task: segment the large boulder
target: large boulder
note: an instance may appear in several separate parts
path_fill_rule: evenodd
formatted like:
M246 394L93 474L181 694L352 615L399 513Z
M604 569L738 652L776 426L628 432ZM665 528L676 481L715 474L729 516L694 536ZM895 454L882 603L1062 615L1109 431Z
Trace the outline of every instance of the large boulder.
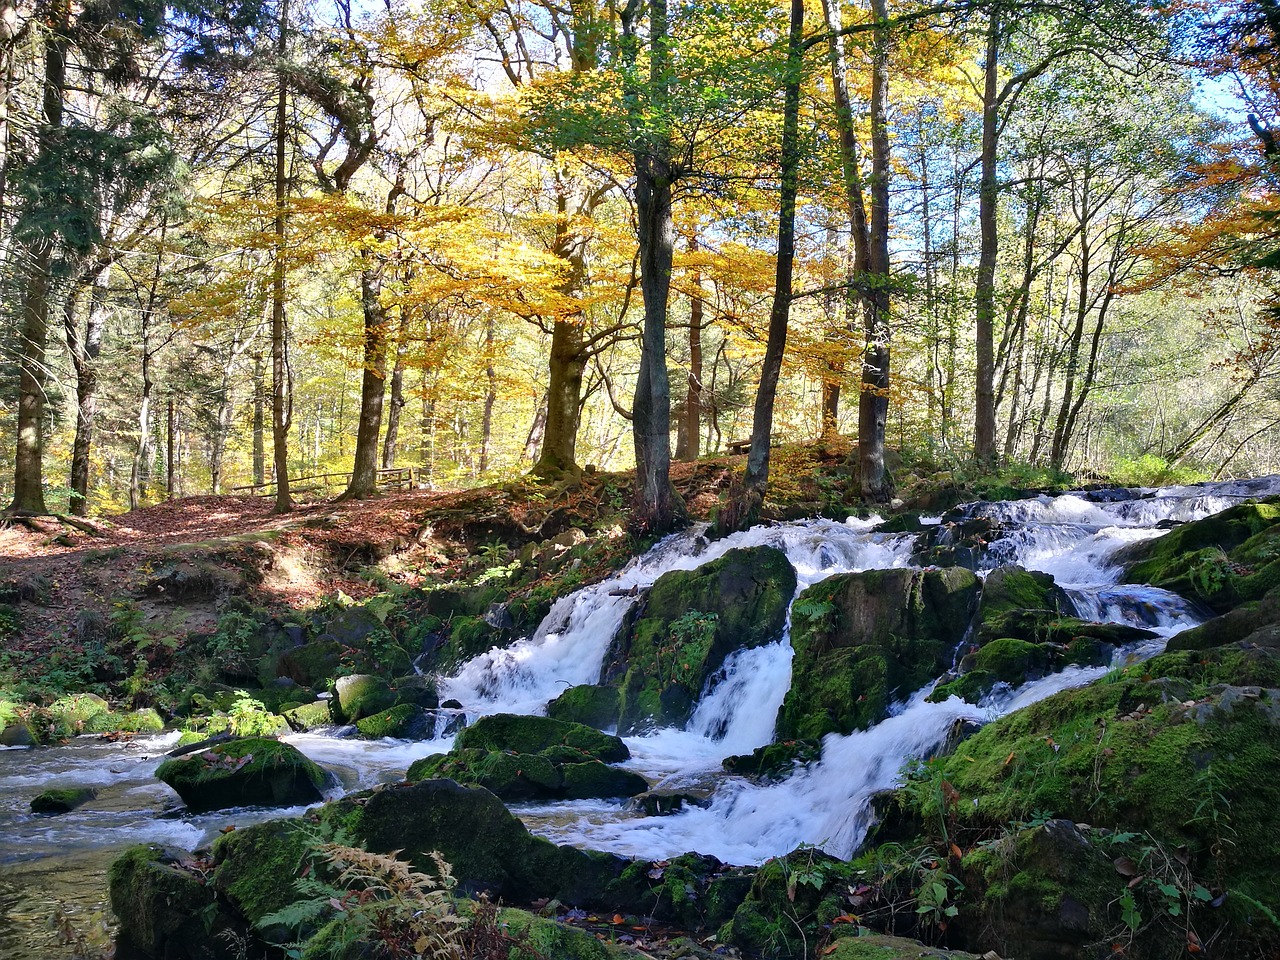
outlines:
M479 719L461 732L456 742L456 748L512 752L524 754L538 754L553 750L560 751L565 757L580 760L594 759L606 762L620 762L630 758L629 750L620 738L606 734L586 725L549 718L508 714L494 714Z
M846 733L875 724L885 717L891 703L903 700L949 667L952 652L966 633L979 586L975 575L964 568L936 570L890 569L834 576L808 589L796 600L791 639L793 649L792 684L780 712L778 730L779 739L815 739L832 732Z
M1280 582L1280 497L1239 504L1215 515L1177 527L1160 538L1128 545L1113 555L1113 562L1124 567L1123 582L1154 584L1205 604L1218 613L1224 613L1243 602L1259 599Z
M362 718L372 716L390 708L396 704L396 696L385 679L363 673L339 678L335 683L331 711L335 720L341 723L354 723Z
M319 802L329 778L323 770L292 746L270 738L243 738L213 745L207 749L168 759L157 768L156 776L175 790L189 809L195 812L252 805L273 806L293 806Z
M213 889L205 885L196 869L194 856L187 852L150 845L140 845L128 849L112 863L109 872L109 891L111 906L120 924L118 931L118 956L139 955L157 960L227 960L240 955L235 940L244 941L244 925L230 920L219 910Z
M780 638L785 625L787 610L796 589L796 576L784 553L770 546L729 550L722 557L691 571L671 571L660 577L650 589L638 614L628 622L611 647L604 673L604 682L621 687L617 726L620 732L631 732L653 725L681 725L688 719L698 696L732 651L765 645Z
M643 776L606 765L630 758L626 745L619 739L587 726L548 718L502 714L485 717L461 731L451 752L416 760L407 773L407 779L414 782L437 777L482 786L505 801L625 798L647 791L649 785Z
M1153 958L1183 955L1189 928L1224 956L1269 955L1280 945L1280 932L1269 918L1280 913L1280 877L1271 866L1280 855L1280 652L1239 644L1207 650L1167 653L1117 674L1110 682L1064 692L1001 719L962 741L951 756L926 767L924 777L903 791L924 824L947 824L948 835L1008 837L1011 823L1016 836L1001 847L984 846L967 855L963 925L975 945L993 933L1016 956L1040 960L1082 955L1083 946L1123 934L1128 957ZM1045 820L1046 814L1068 822L1040 835L1025 831ZM1127 926L1144 931L1129 944Z

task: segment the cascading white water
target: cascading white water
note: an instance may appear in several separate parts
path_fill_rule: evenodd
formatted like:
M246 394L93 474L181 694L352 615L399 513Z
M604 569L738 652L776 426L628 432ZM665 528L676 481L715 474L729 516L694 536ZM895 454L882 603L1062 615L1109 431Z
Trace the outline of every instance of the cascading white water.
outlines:
M1073 668L1024 686L1014 693L1003 690L978 707L953 697L942 703L927 703L928 688L920 691L896 714L872 728L846 736L830 735L824 739L822 759L779 783L761 785L737 778L724 782L706 808L690 807L668 817L621 817L615 805L586 802L577 804L572 817L545 807L527 811L538 832L556 841L652 859L668 858L693 849L732 863L757 863L805 844L816 845L835 855L847 857L859 846L870 824L870 802L873 795L894 786L904 765L912 758L928 756L942 744L957 721L987 721L1065 689L1081 686L1106 672L1104 668Z
M785 637L777 643L731 655L698 704L687 727L627 739L634 755L629 764L663 787L692 787L712 794L710 806L666 818L643 819L624 815L617 803L564 804L554 811L523 811L535 830L558 839L650 857L696 849L740 862L782 853L805 841L842 853L851 851L865 831L870 793L891 786L904 760L934 750L957 719L989 719L1064 688L1087 682L1100 672L1074 669L995 695L979 708L955 700L929 705L919 693L895 716L869 731L827 739L822 761L778 784L763 787L719 772L723 757L748 751L770 741L777 710L789 685L791 652ZM539 712L568 685L596 681L604 655L634 596L668 570L695 568L732 548L767 544L783 549L797 572L799 590L836 573L909 565L913 538L873 533L875 521L840 523L818 520L759 528L710 544L694 533L667 539L615 577L559 601L532 639L478 657L442 685L443 696L459 699L468 713ZM165 741L144 739L118 745L85 740L51 751L0 750L0 863L66 850L146 840L194 847L228 823L242 824L293 811L235 811L191 817L152 775ZM1248 497L1280 492L1280 476L1247 482L1113 494L1084 494L973 506L964 514L991 517L1001 530L985 566L1008 561L1055 574L1084 619L1128 623L1168 636L1200 620L1200 612L1171 594L1148 587L1120 585L1108 559L1122 544L1161 534L1148 526L1163 520L1194 520ZM306 753L337 774L348 791L399 778L412 759L448 749L452 738L416 743L358 741L311 735L289 738ZM96 785L102 788L99 801L57 819L34 818L25 809L37 787ZM1153 653L1159 644L1137 651L1138 657Z
M495 648L467 663L456 676L441 682L441 698L458 700L468 712L476 715L496 712L537 713L569 686L598 682L607 649L640 591L652 585L662 574L675 570L691 570L724 555L730 549L770 545L784 551L796 570L801 589L833 573L906 565L913 544L909 537L871 533L878 520L841 522L821 520L759 527L709 543L699 532L669 537L613 577L558 601L531 638L504 648Z

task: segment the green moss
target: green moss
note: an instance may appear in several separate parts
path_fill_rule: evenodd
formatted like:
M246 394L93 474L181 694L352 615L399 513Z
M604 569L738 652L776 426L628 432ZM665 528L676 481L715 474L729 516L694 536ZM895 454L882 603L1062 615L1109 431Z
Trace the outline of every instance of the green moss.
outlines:
M510 950L506 960L544 960L549 957L558 960L607 960L610 956L604 945L590 933L515 909L502 909L497 920L517 943ZM529 949L522 948L521 943L526 944Z
M919 942L902 938L867 932L860 936L840 938L833 944L830 952L824 955L829 960L978 960L977 955L956 950L927 946Z
M151 845L140 845L128 849L113 861L108 872L111 908L120 923L118 940L146 956L184 955L189 944L206 942L218 933L216 905L213 892L179 864L191 855Z
M237 909L253 923L291 903L296 898L295 883L301 874L312 841L298 820L284 820L258 824L222 835L212 846L216 867L213 876L213 887L233 903Z
M90 788L67 788L46 790L31 801L30 808L32 813L58 814L69 812L86 803L96 798L97 792Z
M794 651L792 684L779 715L778 736L787 739L818 739L830 732L848 733L883 720L892 701L903 700L947 668L951 651L964 635L978 584L975 576L965 569L923 571L903 569L871 571L832 577L805 591L796 601L797 610L811 612L794 618L791 640Z
M332 724L333 720L330 707L330 701L315 701L317 702L302 705L285 711L284 716L292 729L300 731L307 731Z
M406 738L411 736L414 728L419 725L423 717L422 709L410 704L401 704L359 720L355 724L361 736L369 739L390 738Z
M293 805L318 801L328 778L323 770L290 745L267 738L245 738L217 744L204 751L166 760L157 768L156 777L176 790L190 810L201 811L247 805Z
M728 757L723 762L724 769L730 773L767 779L782 779L792 772L797 764L807 764L819 759L821 752L821 742L814 740L784 740L765 745L748 754Z
M585 725L542 717L523 716L510 714L495 714L481 718L460 733L456 742L457 749L478 749L492 751L510 751L523 754L538 754L555 747L568 747L579 752L583 759L589 758L609 762L619 762L630 758L630 754L622 740Z
M581 685L570 688L547 705L547 713L551 718L603 728L616 725L619 712L619 691L614 687L599 685Z

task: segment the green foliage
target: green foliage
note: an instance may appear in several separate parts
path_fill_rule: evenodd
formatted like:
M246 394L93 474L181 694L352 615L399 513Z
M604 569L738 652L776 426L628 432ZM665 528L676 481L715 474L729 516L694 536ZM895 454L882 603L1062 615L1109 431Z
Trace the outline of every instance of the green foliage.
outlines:
M259 930L282 926L299 935L299 939L285 945L286 956L293 960L347 957L347 947L357 942L370 942L379 954L394 957L417 957L426 960L463 960L463 923L451 893L455 883L450 865L437 853L429 854L433 873L416 872L406 861L336 843L322 843L314 849L327 880L318 871L295 882L300 899L258 921Z

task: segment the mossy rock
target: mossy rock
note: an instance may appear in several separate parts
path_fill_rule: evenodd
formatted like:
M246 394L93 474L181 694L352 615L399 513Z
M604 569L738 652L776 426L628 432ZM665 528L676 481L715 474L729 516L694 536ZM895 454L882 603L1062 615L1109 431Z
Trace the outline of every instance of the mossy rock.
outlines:
M282 677L287 677L302 686L313 689L325 686L337 673L344 648L335 638L314 641L285 651L276 661L276 675Z
M765 958L803 958L811 955L806 946L820 941L823 928L845 913L844 897L855 875L853 866L815 849L800 849L786 856L769 860L757 870L746 898L718 933L718 942L735 946L750 955Z
M728 550L723 556L692 571L671 571L659 577L647 594L639 614L627 624L611 646L604 677L622 688L617 729L627 733L653 725L680 725L687 721L702 689L732 651L764 645L780 638L797 581L795 573L783 552L771 547Z
M1171 637L1166 647L1167 651L1190 650L1203 650L1247 639L1260 645L1275 646L1275 642L1267 642L1263 639L1271 633L1268 629L1280 623L1280 588L1273 588L1258 600L1244 603L1225 613Z
M291 728L296 731L305 732L334 724L329 700L319 700L312 703L304 704L285 711L283 715Z
M270 738L246 738L218 744L206 750L166 760L157 768L156 776L176 791L188 808L194 812L253 805L274 806L291 806L319 802L329 778L323 770L292 746Z
M364 674L358 674L339 678L334 685L334 694L331 704L331 712L337 722L349 724L381 712L395 705L396 698L387 681L380 677Z
M1112 953L1108 941L1130 946L1119 902L1131 878L1121 873L1113 861L1120 849L1108 851L1094 841L1089 831L1068 820L1056 819L1032 826L1017 828L996 840L974 849L963 861L958 924L970 946L995 946L1000 954L1033 960L1060 960ZM1126 956L1150 956L1150 928L1137 937ZM1161 956L1174 956L1180 953L1173 944L1163 944Z
M397 849L420 869L429 869L428 853L438 850L452 866L464 892L490 891L493 895L522 902L545 896L575 902L590 892L601 897L621 871L625 862L609 855L592 855L533 836L496 796L481 787L460 785L448 779L429 779L417 783L384 788L365 795L359 814L352 826L369 850L386 853ZM334 805L332 816L340 812L341 805Z
M766 780L781 780L790 775L798 765L804 765L818 760L821 755L821 741L801 739L777 741L758 748L750 754L730 756L723 761L722 766L729 773Z
M119 921L117 942L126 951L132 950L146 957L162 957L166 960L230 960L237 954L226 934L237 934L242 940L246 931L219 910L214 893L188 865L196 861L191 853L150 845L140 845L128 849L113 861L109 870L109 893L112 910Z
M435 668L441 672L448 673L470 660L499 644L504 639L500 632L479 616L458 616L450 622L448 638L444 645L438 648L433 658Z
M560 797L564 781L558 766L542 756L471 749L461 749L445 754L422 758L410 766L405 779L414 782L434 778L444 778L485 788L501 799L509 802L556 799Z
M1280 517L1280 497L1242 503L1209 517L1179 526L1163 536L1124 547L1113 556L1113 561L1124 566L1123 582L1152 584L1202 602L1221 614L1244 602L1258 599L1280 583L1280 529L1275 529Z
M417 675L415 674L397 678L393 681L392 688L395 693L397 705L408 704L427 710L437 709L439 705L439 697L435 677Z
M51 734L56 737L66 737L90 731L85 728L94 718L111 712L108 702L96 694L71 694L55 700L47 709Z
M903 700L949 667L951 652L965 635L979 584L974 573L959 567L940 570L890 569L834 576L808 589L797 599L791 638L793 650L792 682L779 715L778 734L779 739L818 739L832 731L844 734L873 725L885 717L892 702Z
M1280 853L1280 658L1275 651L1228 646L1208 651L1165 654L1089 687L1063 692L993 723L961 743L937 769L937 777L953 785L958 829L1000 829L1010 822L1030 820L1036 811L1150 838L1152 842L1180 852L1188 870L1208 889L1221 877L1242 910L1252 901L1280 914L1280 876L1269 866ZM1206 929L1225 926L1224 937L1269 938L1276 932L1265 923L1248 930L1244 915L1225 912L1201 917ZM940 817L937 797L918 793L919 814L925 823ZM1249 838L1247 843L1222 843L1227 836ZM1121 896L1122 882L1111 895Z
M457 749L478 749L492 751L508 751L524 754L538 754L553 748L568 747L580 759L594 759L609 763L630 759L630 752L620 738L605 734L589 726L550 718L504 714L494 714L479 719L460 733L456 742Z
M976 620L975 640L981 646L994 639L1010 637L1032 642L1049 640L1045 626L1075 612L1067 595L1050 574L1025 570L1017 565L1004 565L990 572L983 583L981 599Z
M85 722L83 732L96 734L113 733L155 733L164 730L165 726L164 720L154 708L144 708L124 713L108 712L95 714Z
M297 899L296 882L302 876L307 855L315 841L303 822L295 818L266 822L235 830L219 837L211 848L215 865L212 887L255 925L265 916L283 908Z
M356 727L361 737L368 739L394 738L399 739L421 739L430 732L427 714L422 708L411 704L402 703L376 714L356 721Z
M547 705L547 714L554 719L583 724L604 729L617 723L619 710L619 692L615 687L589 684L571 687Z
M596 761L580 763L567 763L560 768L563 778L562 798L566 800L628 798L649 791L649 782L641 775Z
M60 814L72 811L97 797L96 790L86 787L66 788L46 790L31 801L30 808L32 813L47 814Z
M614 956L601 941L589 932L520 910L505 908L499 911L497 921L511 941L509 952L504 954L505 960L549 960L609 960Z
M858 936L843 937L835 941L828 952L824 954L824 960L981 960L978 954L937 947L931 947L917 941L867 931Z

